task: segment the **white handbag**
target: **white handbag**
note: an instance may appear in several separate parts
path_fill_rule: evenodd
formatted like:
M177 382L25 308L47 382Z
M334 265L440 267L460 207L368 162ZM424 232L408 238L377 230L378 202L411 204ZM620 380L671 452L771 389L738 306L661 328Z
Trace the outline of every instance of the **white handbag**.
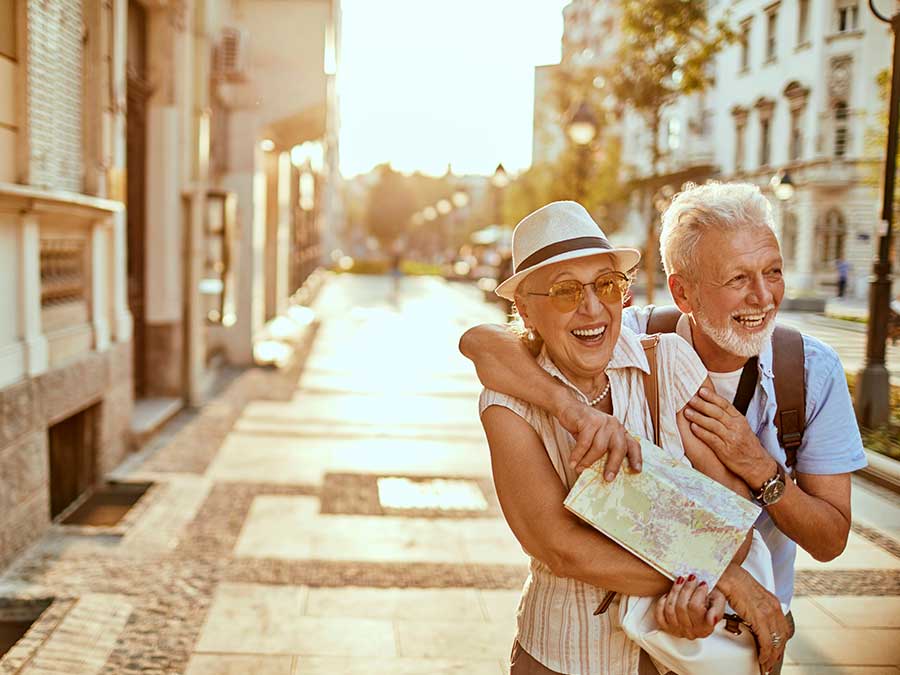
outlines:
M677 637L660 630L655 618L656 597L642 597L621 595L619 605L619 617L622 628L629 638L646 651L658 665L682 675L757 675L761 672L755 638L747 626L742 626L740 636L726 630L726 618L720 621L710 636L693 640ZM750 549L742 567L767 589L774 592L774 579L771 555L760 534L754 528ZM725 612L734 613L729 606Z

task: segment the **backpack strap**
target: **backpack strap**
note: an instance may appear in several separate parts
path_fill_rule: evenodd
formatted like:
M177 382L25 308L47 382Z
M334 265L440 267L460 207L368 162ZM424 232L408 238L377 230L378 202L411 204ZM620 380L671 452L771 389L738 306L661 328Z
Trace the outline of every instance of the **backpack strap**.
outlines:
M804 350L801 332L783 325L776 325L773 335L773 364L774 384L777 407L775 418L779 442L785 450L787 467L791 469L796 462L798 448L801 444L806 422Z
M649 312L646 334L669 333L674 333L676 330L676 325L682 314L677 306L668 306L664 307L652 307Z
M644 383L645 395L650 410L653 429L653 436L654 444L659 446L660 442L659 407L659 395L658 374L656 354L660 336L657 334L641 340L641 344L647 357L650 372L644 375Z

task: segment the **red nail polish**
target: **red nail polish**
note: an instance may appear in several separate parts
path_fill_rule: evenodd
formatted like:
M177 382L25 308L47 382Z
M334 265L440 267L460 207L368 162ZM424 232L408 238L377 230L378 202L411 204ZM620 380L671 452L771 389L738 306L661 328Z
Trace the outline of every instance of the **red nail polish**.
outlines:
M690 581L694 581L696 577L695 576L694 574L690 574L687 580Z
M676 584L681 584L684 582L684 578L680 576L679 576L676 581Z
M698 585L701 586L705 586L707 582L703 581Z

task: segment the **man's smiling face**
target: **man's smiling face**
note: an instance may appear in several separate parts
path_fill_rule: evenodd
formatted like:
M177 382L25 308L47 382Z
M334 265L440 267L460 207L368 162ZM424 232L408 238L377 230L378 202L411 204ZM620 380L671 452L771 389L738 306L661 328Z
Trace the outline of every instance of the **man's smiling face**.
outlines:
M784 296L783 261L775 234L768 227L746 227L732 232L711 231L704 234L696 247L697 276L693 283L686 284L692 315L703 333L720 349L732 355L747 358L758 355L770 338L775 325L775 316Z

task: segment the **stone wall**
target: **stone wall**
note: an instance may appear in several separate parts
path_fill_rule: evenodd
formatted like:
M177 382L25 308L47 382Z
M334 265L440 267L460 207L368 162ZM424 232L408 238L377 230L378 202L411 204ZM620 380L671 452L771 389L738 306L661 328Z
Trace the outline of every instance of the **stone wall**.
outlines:
M93 352L67 365L0 390L0 570L7 566L17 554L40 537L50 524L48 428L91 405L100 404L96 453L97 477L101 478L124 459L128 448L128 433L133 404L131 362L131 343L114 343L110 349L101 353Z

